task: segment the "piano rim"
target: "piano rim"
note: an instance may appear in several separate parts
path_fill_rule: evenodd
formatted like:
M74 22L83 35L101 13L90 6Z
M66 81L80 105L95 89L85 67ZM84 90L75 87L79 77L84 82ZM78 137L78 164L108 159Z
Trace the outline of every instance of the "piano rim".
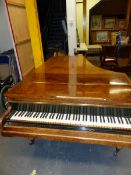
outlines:
M34 128L30 127L15 127L9 126L11 127L4 127L1 132L1 135L7 137L20 137L36 139L54 140L57 141L71 142L87 144L94 144L106 146L111 146L115 147L122 148L126 147L131 148L131 136L129 135L125 135L102 133L88 132L84 132L76 131L64 130L56 129L40 128L36 128L34 133Z
M84 104L82 100L81 102L83 103L78 102L80 103L72 102L63 102L62 100L62 102L58 100L56 101L55 99L54 102L52 98L50 99L45 100L45 99L41 101L41 99L35 100L28 99L28 103L27 100L15 100L11 99L13 100L8 99L10 100L7 99L7 100L10 105L14 103L24 104L22 103L29 104L44 104L51 105L49 104L54 105L61 105L76 106L88 106L103 107L112 107L121 108L119 107L127 108L131 108L131 104L129 103L118 103L110 101L109 103L109 101L107 102L106 100L102 102L103 101L97 101L97 102L94 100L95 101L91 100L86 100L86 103L84 100ZM76 100L75 98L74 100Z

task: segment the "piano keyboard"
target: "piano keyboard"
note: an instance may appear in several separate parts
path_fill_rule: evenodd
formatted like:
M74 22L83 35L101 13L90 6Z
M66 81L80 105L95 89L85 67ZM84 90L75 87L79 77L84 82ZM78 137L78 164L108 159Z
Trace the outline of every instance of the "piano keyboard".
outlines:
M51 124L66 125L75 126L94 127L103 128L122 129L126 129L130 130L131 128L131 109L129 108L123 108L103 107L82 106L72 106L56 105L52 105L32 104L23 104L19 105L16 105L14 110L10 116L9 117L9 121L23 122L40 123Z

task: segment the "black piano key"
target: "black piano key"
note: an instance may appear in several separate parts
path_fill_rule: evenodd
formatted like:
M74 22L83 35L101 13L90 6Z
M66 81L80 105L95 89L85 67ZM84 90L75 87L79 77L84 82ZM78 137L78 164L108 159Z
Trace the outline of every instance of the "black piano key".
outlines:
M84 105L83 108L83 121L86 121L87 115L86 111L86 107Z
M109 120L107 112L107 108L103 108L103 116L106 116L109 123Z
M31 115L27 116L31 118L34 112L30 112L30 114Z
M111 108L111 114L114 124L116 124L115 116L114 109L115 108Z
M69 121L71 117L71 113L70 115L69 113L67 121L68 119Z
M114 108L111 108L111 115L114 119Z
M21 105L22 104L18 104L17 106L17 110L20 111Z
M113 124L117 123L116 122L114 117L112 117Z
M92 123L94 119L93 112L93 107L91 105L90 110L91 121Z
M88 114L89 109L88 105L86 108L85 106L85 112L86 116L85 121L89 120L88 119L88 116L89 112Z
M84 123L85 119L86 114L85 116L84 106L82 106L81 109L80 114L82 115L82 119Z
M55 112L56 109L56 106L54 105L52 105L50 118L52 118L53 119L55 115L56 110ZM46 113L44 117L47 118L48 114L48 110L49 108L47 106L46 110L47 108Z
M108 120L109 123L111 123L110 117L109 110L110 109L106 108L106 113Z
M108 117L110 118L110 122L113 123L112 117Z
M67 111L66 121L67 120L69 120L71 113L71 106L68 106Z
M54 111L55 106L53 105L45 105L45 111L44 118L47 118L48 114L50 113L50 114L49 118L52 119L53 119L55 114L55 109Z
M98 116L97 111L98 108L95 109L94 107L94 112L95 122L97 122L97 114Z
M128 118L130 125L131 123L131 118Z
M64 116L64 106L61 106L60 117L59 115L59 120L62 120Z
M131 122L130 118L127 118L128 122L128 124L131 124Z
M26 112L26 117L29 117L32 112L34 112L34 110L33 106L36 106L33 104L29 104L26 106L26 110L27 114Z
M23 104L23 107L21 115L23 116L25 112L25 106L27 105Z
M17 116L20 111L17 111L14 116Z
M79 120L79 113L78 115L79 111L78 113L78 107L75 107L75 121Z
M68 120L68 116L69 114L67 112L65 120Z
M76 118L76 114L77 116L76 111L76 107L73 107L72 110L73 115L74 113L73 118L74 121Z
M61 120L63 120L65 112L65 106L62 106L62 111L60 112L62 112L61 116Z
M41 113L42 111L42 113L40 117L41 118L43 118L45 111L45 105L42 105L41 111L42 109Z
M45 111L44 110L45 105L43 103L41 106L41 112Z
M129 108L127 108L127 112L129 119L131 116L131 109Z
M103 119L102 112L102 108L101 107L99 108L100 114L100 122L103 123Z
M32 110L32 104L29 104L28 109L28 114L27 112L26 116L29 117Z
M69 106L67 106L66 109L66 116L65 120L69 119L68 118L69 112Z
M47 115L47 110L48 106L47 105L43 105L43 112L40 117L41 118L45 118Z
M33 116L33 118L37 118L39 114L37 111ZM27 117L28 117L28 116L27 115Z
M63 106L61 106L59 118L59 120L61 120L63 112Z
M96 124L98 121L97 117L100 115L96 112L98 112L98 106L95 111L95 120Z
M120 117L117 117L119 123L121 124L121 122Z
M64 106L60 106L59 115L58 119L61 120L62 114L62 107Z
M128 125L129 123L126 117L125 116L125 120Z
M125 124L124 123L122 119L122 117L121 113L122 115L121 110L119 107L118 111L119 119L121 122L121 124Z
M100 114L100 120L101 124L103 121L102 120L102 116Z
M52 114L51 106L50 105L46 105L44 118L47 119L47 118L50 112L52 116L52 118L53 120L55 113ZM54 106L54 108L55 108L55 107Z
M94 107L92 107L92 116L93 122L95 122L94 109Z
M59 108L58 110L59 106L58 105L54 105L56 106L53 106L53 109L51 113L52 113L50 117L49 118L49 119L53 117L54 119L55 114L57 114L56 117L57 121L59 117ZM57 111L57 112L56 113L56 111Z
M91 109L93 108L89 107L90 113L89 111L90 118L90 122L92 122L92 113L91 115L92 111Z
M78 116L77 120L80 121L81 108L79 106L78 108Z
M40 104L39 108L39 112L41 112L42 105Z
M104 112L104 108L101 108L101 114L103 121L103 123L105 123Z
M123 117L120 117L121 123L124 124L124 122L122 118Z

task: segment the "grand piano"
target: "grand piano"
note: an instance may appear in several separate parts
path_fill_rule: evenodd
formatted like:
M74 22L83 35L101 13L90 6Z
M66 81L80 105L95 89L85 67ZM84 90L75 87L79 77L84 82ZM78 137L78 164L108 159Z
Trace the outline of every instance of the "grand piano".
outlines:
M93 65L84 57L81 55L71 57L52 57L42 66L37 69L33 70L19 83L10 89L5 95L9 103L9 108L0 116L0 130L2 136L10 136L25 137L31 139L37 139L37 138L63 141L105 145L111 146L119 148L126 147L131 147L131 82L127 75L125 74L102 69Z

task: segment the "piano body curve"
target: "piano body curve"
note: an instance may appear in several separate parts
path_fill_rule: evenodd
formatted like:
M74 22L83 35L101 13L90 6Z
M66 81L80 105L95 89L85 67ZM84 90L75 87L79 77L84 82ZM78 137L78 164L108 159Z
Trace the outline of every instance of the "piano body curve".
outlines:
M36 139L38 138L54 140L74 142L96 144L118 147L131 147L131 93L131 83L129 79L125 74L102 69L91 64L87 59L80 55L79 56L69 57L52 57L42 66L35 70L32 70L21 82L16 85L5 94L9 102L11 107L1 116L0 121L1 134L4 136L16 136Z

